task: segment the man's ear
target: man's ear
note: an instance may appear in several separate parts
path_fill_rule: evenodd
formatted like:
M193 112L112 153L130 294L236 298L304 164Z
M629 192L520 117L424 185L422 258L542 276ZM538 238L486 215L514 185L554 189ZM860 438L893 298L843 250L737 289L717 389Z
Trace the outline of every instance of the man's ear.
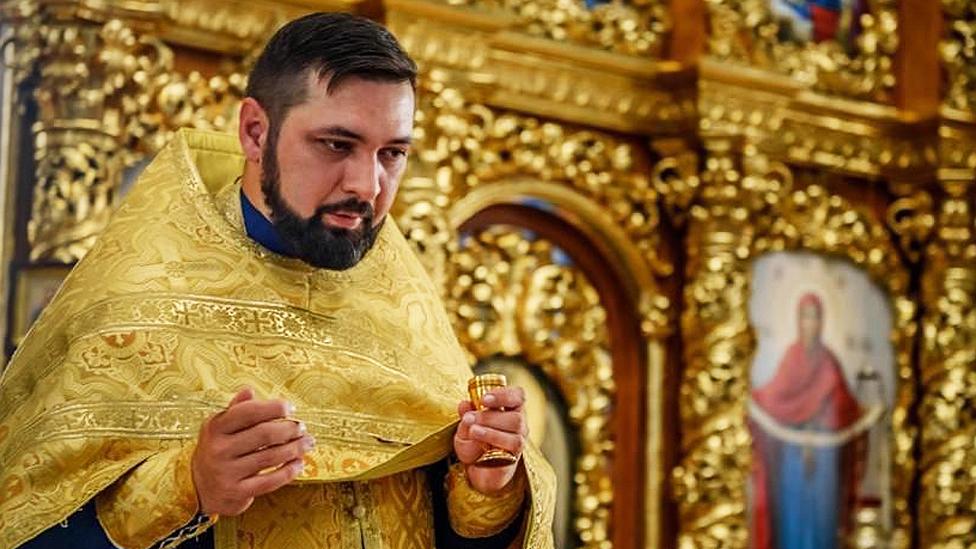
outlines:
M267 140L270 125L266 110L253 98L247 97L242 100L239 119L239 138L243 152L248 161L259 165L262 159L264 146Z

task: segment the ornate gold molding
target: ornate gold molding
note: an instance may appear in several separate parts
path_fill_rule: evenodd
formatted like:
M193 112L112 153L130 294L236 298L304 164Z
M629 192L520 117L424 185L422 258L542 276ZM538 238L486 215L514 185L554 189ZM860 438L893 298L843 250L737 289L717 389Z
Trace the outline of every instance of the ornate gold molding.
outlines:
M101 23L62 18L39 3L23 2L13 6L5 5L6 13L16 15L17 51L14 70L21 80L37 75L34 97L40 113L34 129L36 181L28 232L32 260L70 263L83 257L110 216L125 168L157 152L178 127L189 126L225 129L234 119L237 102L243 94L245 76L239 62L228 64L225 75L206 78L195 72L185 76L173 71L173 51L151 33L141 34L117 18Z
M38 106L38 121L34 127L36 173L37 177L28 234L32 247L31 258L70 262L83 255L107 221L113 201L114 189L120 179L124 163L120 147L128 113L132 108L126 97L137 90L136 73L150 79L157 75L161 53L151 42L137 39L131 30L116 19L104 24L60 20L55 13L46 13L39 4L20 3L11 11L24 19L15 20L19 55L15 58L16 74L21 80L31 76L36 67L37 77L34 98Z
M942 123L939 128L940 140L940 168L950 168L976 169L976 114L967 115L958 111L949 111L944 108Z
M518 0L435 0L453 6L466 6L485 12L499 12L514 22L510 28L533 36L559 42L568 42L587 47L634 56L660 58L667 34L671 27L668 2L660 0L634 0L627 2L611 2L588 8L583 0L545 0L529 2Z
M337 11L352 12L361 11L367 0L288 0L284 1L266 0L157 0L165 17L159 27L159 37L169 44L189 46L207 51L231 55L245 55L257 48L281 25L290 20L314 11Z
M862 30L853 52L847 52L839 43L829 42L800 44L779 39L780 25L772 15L768 0L708 0L712 33L709 38L709 52L712 57L723 62L731 62L788 76L805 88L825 93L890 104L895 81L893 57L898 47L898 3L894 0L881 0L870 3L871 11L861 17Z
M670 261L661 255L660 215L657 204L658 194L645 174L649 159L631 143L592 130L576 130L554 123L469 101L459 89L450 86L447 76L436 71L425 75L420 85L417 129L415 133L419 161L412 168L417 177L408 179L403 189L406 202L417 205L418 200L410 200L421 185L442 195L439 205L455 204L479 188L491 183L529 178L542 182L554 182L603 209L608 224L622 229L654 274L667 275L673 270Z
M914 428L907 419L914 399L914 377L911 366L916 306L909 296L909 274L881 224L838 196L817 185L794 189L792 173L782 165L772 164L753 152L742 158L742 144L730 138L710 138L706 140L706 169L701 175L700 197L692 207L688 233L689 255L682 326L685 333L697 335L684 341L686 366L680 392L683 456L673 475L679 508L679 547L748 547L745 486L749 477L750 439L745 422L750 362L755 343L748 317L750 261L764 254L784 250L802 249L846 258L869 274L889 295L894 315L892 341L895 350L898 387L891 425L893 439L892 472L893 531L879 534L894 548L908 548L912 520L908 500L913 469Z
M685 338L685 368L679 392L680 421L683 428L680 463L673 472L674 492L678 505L678 547L683 548L747 548L746 503L745 489L749 465L749 436L744 424L749 350L754 342L746 319L747 269L740 256L748 252L752 237L744 215L748 211L741 199L743 169L736 139L708 139L705 144L707 156L700 198L692 208L688 232L688 262L686 268L685 308L682 318L682 330L697 337Z
M963 547L971 543L976 526L976 514L971 503L976 499L976 485L972 473L976 458L976 374L971 366L976 362L976 218L973 211L976 200L976 171L968 168L941 171L940 177L945 196L940 205L936 237L927 249L927 263L922 282L922 298L924 309L921 361L922 392L919 410L921 421L921 487L919 504L921 548Z
M732 69L706 60L702 65L701 100L702 130L706 132L736 133L746 136L768 156L794 165L815 166L834 172L875 180L889 178L901 181L925 181L931 179L939 163L939 136L935 121L924 121L908 118L896 108L822 96L808 92L788 79L776 79L755 71Z
M976 4L967 0L941 0L945 16L945 34L940 48L943 64L946 70L948 88L945 93L944 106L970 114L976 114Z
M421 75L415 139L417 155L401 188L396 216L403 231L439 284L443 283L463 341L476 357L525 355L530 362L540 365L566 392L586 453L577 465L577 529L585 547L608 547L612 494L607 463L611 455L611 434L605 427L612 398L612 365L601 350L599 360L586 358L598 340L592 330L551 326L546 323L575 323L587 318L582 310L601 311L597 297L582 289L582 278L547 258L552 245L538 241L532 243L517 234L473 236L460 248L457 228L479 210L495 204L528 204L554 213L576 225L609 257L618 258L647 338L662 339L669 331L669 300L658 292L653 275L671 272L671 262L660 254L658 196L644 172L649 162L635 145L596 131L575 129L469 100L448 71L433 69ZM554 346L531 341L554 329L576 336ZM576 344L585 353L580 360L569 360L565 352ZM563 296L543 299L546 290L559 287ZM579 321L562 308L579 307ZM596 368L610 378L599 380L591 376Z
M432 70L441 69L451 70L458 86L464 87L466 94L488 105L527 112L576 124L645 135L692 132L697 122L696 87L693 71L676 63L606 51L572 42L536 37L526 32L507 11L456 7L440 1L412 0L388 1L387 23L418 62ZM571 5L579 0L558 0ZM538 6L533 3L518 3L525 6ZM623 9L614 2L612 9Z
M913 263L918 263L924 257L924 249L929 241L935 227L935 214L933 200L929 190L910 183L902 185L895 183L889 183L889 187L893 189L897 197L887 206L887 225L897 237L900 248L907 258Z
M246 6L239 1L201 0L162 1L166 21L160 30L160 37L170 43L192 46L206 50L232 54L243 54L262 42L278 27L289 19L303 12L289 9L285 6L274 6L261 2L248 2Z
M580 548L594 549L610 547L610 505L613 499L611 468L614 441L609 429L615 390L605 312L595 289L578 267L559 262L554 244L545 240L528 238L515 227L494 227L469 236L449 264L451 285L448 303L460 340L477 361L495 356L518 357L539 368L558 389L568 406L569 419L578 437L580 452L575 462L573 478L574 524Z

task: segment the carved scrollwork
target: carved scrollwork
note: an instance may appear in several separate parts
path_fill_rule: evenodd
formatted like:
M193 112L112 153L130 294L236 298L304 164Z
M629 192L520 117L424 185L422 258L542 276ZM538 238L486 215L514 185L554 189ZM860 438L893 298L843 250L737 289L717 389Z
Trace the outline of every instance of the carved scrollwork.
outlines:
M652 179L655 190L660 194L662 204L674 223L683 226L688 211L698 196L701 181L699 175L699 153L683 139L665 138L653 142L652 147L663 157L653 166Z
M976 217L973 210L976 173L967 169L944 171L941 177L945 196L940 205L935 237L926 250L927 263L922 282L922 297L925 309L923 320L921 364L922 392L918 415L923 419L921 437L920 546L926 548L972 547L976 516L972 503L976 498L976 484L972 472L976 459L976 375L972 367L976 360Z
M91 245L110 215L116 187L120 181L126 153L120 148L130 112L137 107L131 102L143 86L137 82L162 74L168 51L153 39L139 39L120 20L111 20L103 25L41 23L35 30L36 63L39 81L34 93L39 112L39 120L35 127L36 173L35 191L28 231L32 259L70 262L79 259Z
M534 2L526 2L518 0L440 0L452 5L466 5L480 8L505 10L515 15L516 28L534 36L560 41L567 41L628 55L651 57L661 57L664 40L670 28L668 4L659 0L632 0L628 2L611 2L589 7L581 0L545 0Z
M166 144L178 128L187 127L220 131L232 131L236 126L236 117L240 102L243 97L247 79L246 67L250 66L250 60L227 64L221 73L208 78L195 71L184 75L175 72L169 67L140 93L135 94L134 102L144 106L131 112L127 131L131 141L125 149L134 153L128 163L153 155Z
M234 53L241 53L249 51L262 41L291 16L298 16L301 12L290 6L275 6L274 3L264 4L253 3L243 10L240 4L210 0L182 0L161 2L170 29L178 29L181 41L189 42L199 47L229 50Z
M615 391L605 312L595 289L578 268L567 262L562 252L547 240L529 238L525 233L509 227L495 227L466 237L462 246L450 259L450 276L453 281L447 307L454 315L456 331L465 347L479 360L499 356L519 357L540 368L557 386L569 408L569 419L579 436L580 452L575 464L574 485L575 530L582 548L606 549L612 546L609 540L613 492L610 473L614 444L608 431Z
M655 273L666 275L673 269L670 262L660 255L660 213L657 206L658 194L648 177L641 171L639 153L630 143L594 131L569 129L559 124L466 101L459 90L449 86L434 73L422 83L416 135L420 162L431 175L427 184L445 195L444 204L453 203L474 189L490 183L513 178L529 178L564 185L604 208L615 224L623 229L640 250L644 259ZM409 194L412 190L409 184L404 190Z
M946 72L948 83L944 103L948 107L969 113L976 113L976 4L966 0L941 0L945 16L945 33L941 46L941 53Z
M491 204L521 204L574 216L574 208L591 208L600 222L628 241L635 259L649 273L670 273L670 262L660 256L658 196L643 168L647 163L635 145L599 132L574 129L560 124L488 106L468 99L448 72L432 68L421 75L415 135L417 157L403 183L395 215L403 231L437 280L443 283L448 304L457 321L457 331L473 357L520 356L537 365L562 389L585 452L578 463L574 492L578 532L584 547L608 547L612 523L610 471L613 442L608 426L614 393L612 364L605 348L605 316L597 295L575 267L561 262L552 244L510 231L457 235L457 227L479 209ZM647 337L658 337L669 324L670 300L645 287L635 305ZM512 189L511 184L525 191L498 194L495 189Z
M748 534L745 522L745 485L749 466L748 453L749 436L744 423L748 353L753 341L746 316L747 270L741 256L747 255L752 236L747 230L737 230L735 219L740 219L741 229L745 218L735 212L744 172L736 141L729 139L708 139L705 144L707 151L706 168L702 175L702 196L692 207L689 231L688 285L685 291L686 308L682 318L683 332L699 334L685 341L685 372L681 383L679 399L681 424L689 429L682 439L682 458L673 475L675 497L678 503L680 548L746 547Z
M71 263L84 256L107 221L115 204L124 169L157 152L177 128L184 126L229 129L245 85L244 63L229 65L223 75L206 78L195 72L184 76L173 71L173 51L154 35L140 35L119 19L110 19L103 24L45 18L36 3L24 2L4 6L5 13L18 18L15 37L14 75L21 80L36 74L38 81L33 93L40 114L34 128L36 176L34 196L28 230L31 260Z
M680 410L683 429L682 458L673 475L679 510L679 546L683 548L743 548L749 546L745 488L750 472L750 437L745 423L750 363L755 343L748 316L751 269L749 261L769 252L802 249L846 258L866 272L890 297L894 317L892 343L895 352L898 387L891 425L893 470L891 475L892 531L879 531L867 517L858 517L858 533L864 539L882 539L889 547L908 548L912 518L908 504L916 431L907 417L915 398L912 359L916 306L909 296L909 275L883 224L819 185L798 187L790 170L750 153L741 158L734 140L709 138L704 142L708 153L701 179L700 196L691 209L688 233L689 256L682 327L685 332L696 336L685 340L686 369L680 389Z
M931 195L926 191L913 189L904 196L897 199L889 205L887 215L887 224L898 237L901 248L906 257L914 263L919 261L924 254L924 248L931 236L935 225L934 205Z
M861 31L857 37L852 51L848 51L839 43L832 41L802 44L780 39L780 24L773 15L768 0L709 0L712 33L709 40L710 54L720 60L738 62L788 75L804 85L822 92L881 102L889 102L895 85L893 58L898 46L898 5L894 0L882 0L871 3L871 11L860 16Z

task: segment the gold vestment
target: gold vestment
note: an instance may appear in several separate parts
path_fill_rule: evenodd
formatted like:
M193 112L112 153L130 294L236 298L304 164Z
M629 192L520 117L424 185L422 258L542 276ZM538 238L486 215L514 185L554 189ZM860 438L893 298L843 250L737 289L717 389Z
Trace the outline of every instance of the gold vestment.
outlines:
M117 545L146 548L186 522L197 510L188 463L201 421L223 408L238 388L249 384L260 398L288 398L319 444L306 455L305 470L296 483L258 500L242 516L217 521L217 548L346 547L397 549L424 547L432 538L426 482L418 469L450 455L458 401L463 400L470 370L431 282L391 219L385 224L374 247L356 267L340 272L315 269L300 261L276 255L253 243L220 200L244 166L235 136L184 130L157 156L128 195L90 253L74 269L15 354L0 383L0 549L13 548L67 517L96 495L99 519ZM529 496L522 546L550 548L554 476L536 450L530 448L522 461ZM496 503L464 486L449 497L453 524L468 494L481 504L470 508L474 519L457 530L476 533L499 512L506 513L503 493Z

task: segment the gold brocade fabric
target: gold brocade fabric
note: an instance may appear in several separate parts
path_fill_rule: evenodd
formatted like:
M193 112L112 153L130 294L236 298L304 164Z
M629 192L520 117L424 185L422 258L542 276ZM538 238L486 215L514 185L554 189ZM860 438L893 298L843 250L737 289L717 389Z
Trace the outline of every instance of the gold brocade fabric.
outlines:
M319 444L307 457L302 483L315 484L376 479L402 473L444 458L450 452L458 401L465 398L465 382L471 374L435 290L393 222L387 222L374 248L358 266L342 273L315 269L297 260L280 257L254 244L218 210L214 197L242 171L243 162L235 136L182 130L148 167L90 253L75 268L15 354L0 383L0 549L13 548L66 517L138 464L195 439L201 420L222 409L240 386L251 385L262 398L281 397L291 401ZM551 547L552 475L544 461L528 451L526 461L531 500L525 547Z
M218 521L216 541L219 549L289 548L370 549L430 549L434 547L434 523L431 495L426 472L420 468L366 481L289 486L256 500L249 510L234 519L223 518ZM522 499L517 491L524 491L524 483L516 483L499 496L486 496L492 500L487 501L469 486L459 486L449 497L462 501L453 505L461 512L469 511L472 504L480 509L461 518L460 527L454 528L463 535L478 529L481 509L485 506L510 511L506 521L496 521L491 533L498 533L514 519Z
M99 523L114 546L124 549L132 549L152 546L160 539L174 536L173 531L190 522L200 509L192 477L190 464L196 444L192 441L185 441L182 446L170 445L168 449L142 462L96 496L97 515ZM175 535L179 540L187 536Z
M519 474L505 490L510 493L492 494L482 494L473 489L468 482L464 468L456 466L451 468L446 481L447 506L450 523L455 532L467 538L481 538L491 536L500 532L516 518L523 502L521 497L509 497L513 495L524 494L526 481L524 474Z

